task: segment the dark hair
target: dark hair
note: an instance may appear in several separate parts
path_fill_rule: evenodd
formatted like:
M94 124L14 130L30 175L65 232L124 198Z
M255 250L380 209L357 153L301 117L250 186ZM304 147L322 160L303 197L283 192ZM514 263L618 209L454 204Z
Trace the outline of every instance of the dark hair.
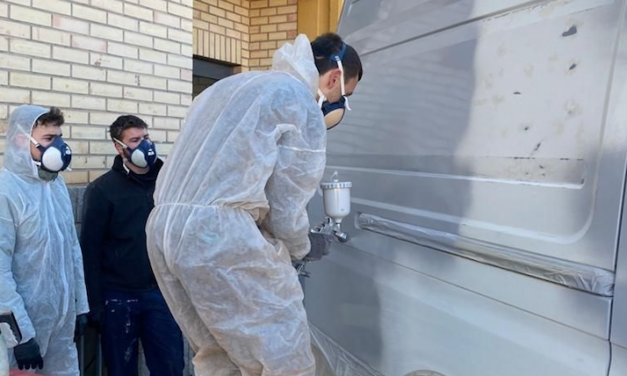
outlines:
M59 108L55 107L51 107L48 112L40 116L37 120L35 126L62 126L64 123L64 116L62 112Z
M138 117L133 115L124 115L119 117L113 122L109 128L110 137L113 139L121 140L122 133L126 130L130 128L147 129L148 127L144 121Z
M311 44L317 69L321 75L326 73L331 70L337 68L337 63L331 59L331 56L340 52L344 44L342 38L338 35L334 33L326 33L316 38ZM342 62L345 73L347 79L351 79L357 77L360 81L363 75L363 70L361 60L358 54L354 48L346 43L346 50Z

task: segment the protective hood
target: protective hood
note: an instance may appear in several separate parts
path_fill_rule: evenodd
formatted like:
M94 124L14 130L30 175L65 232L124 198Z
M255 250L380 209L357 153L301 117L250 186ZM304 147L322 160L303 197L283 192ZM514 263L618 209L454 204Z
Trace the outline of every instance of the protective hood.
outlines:
M30 138L33 127L38 118L49 111L49 109L32 105L24 105L17 108L10 116L6 145L6 151L4 155L4 167L8 170L19 176L37 178L37 167L31 156L30 147L31 143Z
M275 53L273 57L273 63L272 70L283 71L288 73L304 83L310 89L311 93L315 96L318 90L319 78L319 73L315 65L313 53L310 41L303 33L295 39L294 44L286 43L279 49Z

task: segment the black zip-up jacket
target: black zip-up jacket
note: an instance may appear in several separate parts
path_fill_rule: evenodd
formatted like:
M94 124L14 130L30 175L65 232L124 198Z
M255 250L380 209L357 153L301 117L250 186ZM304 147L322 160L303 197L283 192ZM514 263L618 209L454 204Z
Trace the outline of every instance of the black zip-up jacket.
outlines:
M150 291L158 287L147 256L145 226L150 213L154 206L153 194L155 189L157 175L164 162L158 159L155 165L146 175L139 175L127 170L121 157L117 155L111 170L92 182L86 189L80 242L82 248L86 282L91 318L99 320L103 310L102 289L108 289L133 292Z

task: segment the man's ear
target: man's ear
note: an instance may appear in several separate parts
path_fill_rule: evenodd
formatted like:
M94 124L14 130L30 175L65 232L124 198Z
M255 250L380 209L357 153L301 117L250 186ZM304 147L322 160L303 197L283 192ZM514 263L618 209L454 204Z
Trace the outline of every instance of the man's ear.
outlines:
M118 143L114 141L113 140L113 144L118 154L123 155L124 151L123 147Z

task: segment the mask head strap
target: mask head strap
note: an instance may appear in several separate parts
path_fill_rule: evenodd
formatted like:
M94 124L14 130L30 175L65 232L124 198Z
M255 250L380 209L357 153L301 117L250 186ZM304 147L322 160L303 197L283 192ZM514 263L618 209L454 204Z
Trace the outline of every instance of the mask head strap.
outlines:
M123 149L128 149L128 146L119 140L115 138L113 138L114 142L118 143Z
M341 85L341 93L345 100L345 105L347 110L351 111L350 107L348 103L348 99L346 96L345 81L344 74L345 76L342 60L346 52L347 45L343 42L342 47L338 53L330 56L330 59L336 62L341 73L340 83Z

